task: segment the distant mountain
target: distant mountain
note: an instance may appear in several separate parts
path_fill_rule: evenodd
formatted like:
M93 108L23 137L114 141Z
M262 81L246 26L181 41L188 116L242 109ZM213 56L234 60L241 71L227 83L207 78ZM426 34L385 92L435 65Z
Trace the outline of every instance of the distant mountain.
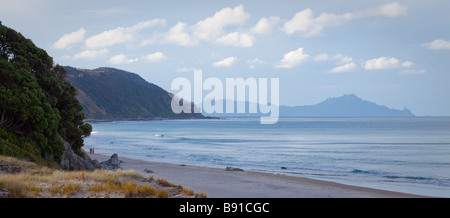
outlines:
M86 119L95 120L145 120L161 118L179 119L194 118L204 118L203 114L195 113L188 114L184 113L176 114L171 110L171 94L158 86L148 82L136 74L113 68L98 68L93 70L77 69L66 65L67 77L65 79L77 88L77 97L84 109L83 110Z
M290 106L279 106L279 116L282 117L397 117L414 116L411 111L405 108L402 110L391 109L385 106L383 106L362 99L353 94L347 94L340 97L333 97L314 105L300 106L288 107ZM226 113L220 114L214 113L205 115L219 117L253 117L268 116L260 113L248 113L250 105L257 107L256 103L245 102L246 113ZM224 112L226 103L230 103L230 99L224 102ZM234 102L235 108L236 109L237 102Z
M336 117L395 117L414 116L409 109L404 108L403 110L391 109L385 106L382 106L375 103L364 100L360 98L353 94L347 94L340 97L336 97L330 98L322 102L315 105L305 106L297 106L293 107L281 106L280 109L280 116L289 117L314 117L312 116L321 117L325 116Z

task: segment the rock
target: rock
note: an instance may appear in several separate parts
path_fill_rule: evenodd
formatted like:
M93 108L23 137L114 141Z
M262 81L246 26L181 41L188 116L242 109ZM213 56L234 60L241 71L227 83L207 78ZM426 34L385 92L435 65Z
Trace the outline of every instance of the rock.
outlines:
M64 142L65 150L61 158L60 167L65 170L94 170L100 168L100 166L97 160L97 162L93 161L85 151L84 156L84 158L76 154L75 153L72 149L70 144L61 137L59 138Z
M281 169L287 169L287 167L281 167Z
M148 169L144 169L144 172L147 173L154 173L152 170Z
M7 189L4 189L0 188L0 198L9 198L10 197L9 192Z
M224 170L229 171L245 171L243 169L232 167L226 167L226 169Z
M94 159L94 161L93 159L91 163L95 168L99 168L97 169L101 168L100 164L98 160Z
M110 158L109 160L100 162L100 166L105 169L112 170L122 169L120 167L120 165L121 161L118 159L118 155L117 154L113 154Z

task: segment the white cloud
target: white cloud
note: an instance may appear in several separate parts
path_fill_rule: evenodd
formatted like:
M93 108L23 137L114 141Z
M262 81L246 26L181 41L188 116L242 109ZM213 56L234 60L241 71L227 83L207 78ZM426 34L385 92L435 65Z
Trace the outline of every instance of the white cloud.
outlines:
M223 34L224 28L230 25L242 24L248 19L250 15L244 12L244 8L242 4L234 8L224 8L217 12L212 16L198 22L192 27L193 35L197 38L201 40L215 40L219 36Z
M319 16L315 18L313 16L313 11L309 8L295 14L293 18L285 23L282 29L285 33L289 35L293 34L297 32L301 33L304 37L308 37L315 36L319 35L325 27L332 26L336 26L355 18L352 13L348 13L341 15L323 13Z
M225 59L220 61L216 62L213 63L213 66L218 67L228 67L232 66L237 62L237 58L235 57L229 57Z
M409 61L406 61L402 63L402 67L409 67L413 66L414 63Z
M333 55L333 59L334 59L338 61L337 64L339 65L349 63L353 61L352 57L347 56L342 54L338 54L334 56Z
M274 26L279 23L280 18L278 17L272 16L268 18L261 18L258 22L250 31L251 33L256 34L265 34L270 33Z
M285 54L279 64L274 67L276 68L292 68L302 63L310 57L311 56L303 52L303 48L300 48L294 51L291 51Z
M260 65L267 64L267 62L259 59L255 57L254 59L250 60L247 61L248 64L250 64L249 68L252 69L256 67L256 65Z
M64 35L51 46L52 49L67 49L71 48L71 46L75 44L83 41L86 33L86 31L84 28L80 28L80 29L74 32L67 34Z
M378 7L374 9L370 9L363 12L363 16L381 16L392 17L403 16L407 14L407 7L403 6L396 2L392 3L383 5Z
M321 61L325 61L329 59L329 58L328 54L324 53L322 54L320 54L314 57L314 61L320 62Z
M329 71L331 73L337 73L348 72L356 70L358 68L356 64L353 62L349 62L351 63L344 64L340 66L336 67Z
M85 46L90 49L101 48L111 46L117 44L133 41L135 38L136 32L143 29L157 25L165 25L165 19L152 19L154 20L145 21L129 27L118 27L115 29L105 31L99 34L93 36L85 40Z
M364 69L367 70L375 70L384 69L395 68L399 66L400 62L398 59L394 58L381 57L379 58L371 59L366 61L364 65Z
M129 59L123 54L119 54L114 56L109 59L109 63L114 64L126 64L133 63L139 61L139 59L137 58L133 59Z
M438 39L431 42L423 44L429 49L434 50L442 50L446 49L449 50L450 48L450 41L442 40L443 39Z
M86 50L80 53L76 54L73 56L73 60L83 59L92 60L100 58L104 58L108 53L108 49L104 48L105 49L97 50Z
M164 41L174 43L181 46L189 46L194 45L198 43L198 40L193 39L189 33L187 31L187 24L180 22L178 22L175 26L170 29L168 33L165 34Z
M130 32L126 31L126 28L120 27L117 28L112 30L104 31L104 32L89 38L85 41L85 45L89 48L100 48L107 47L113 45L130 41L133 39L133 34Z
M166 57L162 52L154 52L156 53L145 55L147 56L142 57L142 59L148 62L159 62L167 58Z
M190 46L198 44L201 41L205 41L222 44L223 45L239 47L250 47L253 45L254 37L248 33L241 33L235 32L227 34L224 29L232 25L241 25L247 20L250 15L244 11L244 7L240 5L234 8L224 8L217 12L212 16L199 21L193 25L188 25L182 22L179 22L163 35L163 42L173 43L182 46Z
M370 9L362 11L351 13L338 14L326 13L322 13L317 17L313 17L313 11L309 8L299 12L294 15L291 20L286 21L283 26L282 29L286 34L290 35L295 33L299 33L304 37L308 37L317 36L321 34L324 28L328 27L337 26L341 25L351 20L357 19L370 16L378 16L395 17L399 16L406 15L407 8L403 6L398 3L393 3L380 6L374 9Z
M219 44L237 47L249 47L253 46L254 37L252 35L245 33L240 33L234 32L232 33L231 33L222 37L218 38L217 41Z
M367 70L377 70L390 69L402 67L411 67L414 63L409 61L402 62L396 58L390 57L392 58L385 57L381 57L379 58L371 59L366 61L364 64L364 69Z

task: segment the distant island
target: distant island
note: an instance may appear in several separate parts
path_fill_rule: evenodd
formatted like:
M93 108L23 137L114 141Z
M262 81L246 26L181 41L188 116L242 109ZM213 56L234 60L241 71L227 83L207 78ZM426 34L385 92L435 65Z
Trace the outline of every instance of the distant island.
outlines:
M408 117L415 116L409 109L405 108L402 110L393 109L364 100L353 94L344 94L343 96L337 97L331 97L315 105L295 106L279 106L279 113L280 117ZM228 117L257 117L263 115L259 113L225 113L221 114L214 113L205 115L225 118ZM254 103L245 102L247 112L248 111L249 105ZM224 108L225 106L228 101L224 101ZM234 105L237 105L236 101Z
M66 80L76 87L77 91L77 98L81 103L86 120L108 121L113 120L141 120L164 119L202 119L206 117L199 113L185 113L175 114L171 109L171 104L172 94L158 86L148 82L137 74L113 68L104 67L91 70L73 68L75 67L65 66L67 73ZM193 103L190 107L194 107Z
M322 102L314 105L304 106L297 106L293 107L283 106L280 107L280 115L286 117L322 117L326 116L331 117L406 117L415 116L409 109L405 108L402 110L393 109L364 100L353 94L346 94L340 97L331 97Z

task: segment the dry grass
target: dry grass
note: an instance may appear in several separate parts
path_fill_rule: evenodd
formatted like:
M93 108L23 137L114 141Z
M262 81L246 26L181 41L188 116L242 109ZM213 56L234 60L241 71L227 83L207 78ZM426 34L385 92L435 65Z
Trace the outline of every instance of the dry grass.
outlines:
M180 185L176 186L162 178L154 179L153 176L146 178L138 172L133 170L122 170L112 171L106 170L84 171L67 171L55 170L24 161L2 156L0 156L0 197L10 197L29 198L33 197L48 198L70 197L81 198L115 198L120 197L133 198L137 197L142 198L195 197L206 197L205 193L195 194L193 190L186 189Z

